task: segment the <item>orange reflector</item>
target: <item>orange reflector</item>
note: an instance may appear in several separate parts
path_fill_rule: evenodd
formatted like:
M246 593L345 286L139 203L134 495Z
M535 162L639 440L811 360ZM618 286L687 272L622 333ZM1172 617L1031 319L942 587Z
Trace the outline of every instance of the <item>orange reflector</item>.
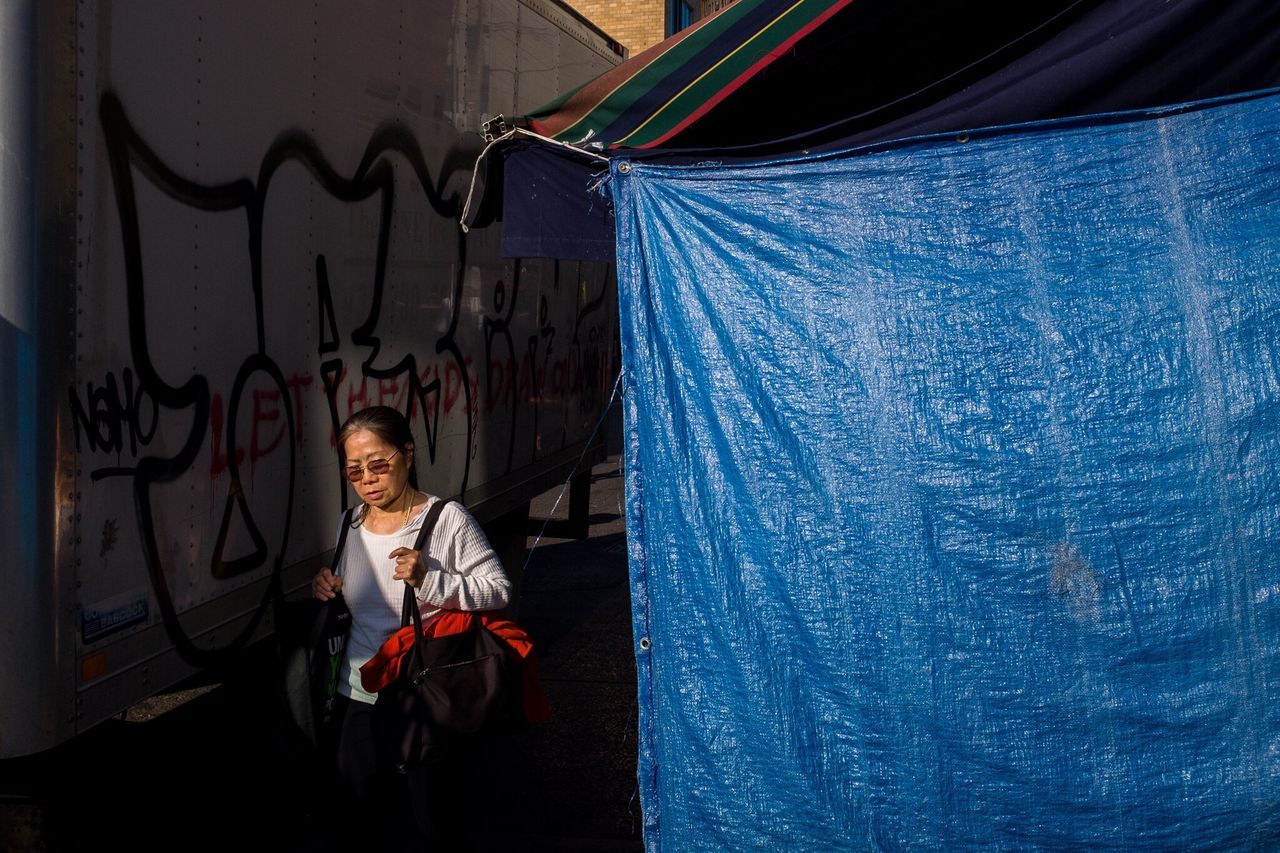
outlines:
M99 651L81 660L80 671L80 677L81 683L87 683L103 676L107 670L107 660L105 651Z

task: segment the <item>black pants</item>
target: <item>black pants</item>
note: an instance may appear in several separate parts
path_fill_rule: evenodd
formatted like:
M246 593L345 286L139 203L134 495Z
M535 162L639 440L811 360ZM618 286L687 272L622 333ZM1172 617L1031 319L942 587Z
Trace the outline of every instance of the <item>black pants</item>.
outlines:
M338 775L346 796L345 803L335 804L336 816L343 822L344 834L357 849L407 851L428 849L435 846L441 835L435 828L428 780L435 768L417 768L401 772L381 761L375 748L372 726L372 705L339 695L335 702L335 718L338 735L336 755Z

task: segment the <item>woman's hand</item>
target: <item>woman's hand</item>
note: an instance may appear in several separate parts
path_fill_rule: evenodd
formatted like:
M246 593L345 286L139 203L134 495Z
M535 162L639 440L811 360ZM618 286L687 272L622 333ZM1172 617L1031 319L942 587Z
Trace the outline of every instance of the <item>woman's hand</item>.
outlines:
M425 567L418 551L403 547L394 550L387 556L395 560L396 568L394 575L395 580L408 582L415 590L421 587L425 573Z
M329 567L325 567L313 577L312 584L313 597L322 601L334 599L342 587L342 578L333 574Z

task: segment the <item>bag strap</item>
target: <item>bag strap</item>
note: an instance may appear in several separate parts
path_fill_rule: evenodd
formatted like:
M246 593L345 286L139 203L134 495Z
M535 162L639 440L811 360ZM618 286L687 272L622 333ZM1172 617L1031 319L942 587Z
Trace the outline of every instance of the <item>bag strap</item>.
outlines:
M429 544L432 533L446 505L452 502L453 498L440 498L427 512L414 545L413 550L420 552L425 552ZM422 634L421 616L416 600L416 591L411 584L406 581L401 623L402 628L408 625L412 619L415 629L415 646L416 638ZM423 560L425 566L425 556Z
M341 518L339 532L332 559L333 573L336 577L340 575L341 565L340 559L346 543L354 510L353 508L349 508L343 512Z

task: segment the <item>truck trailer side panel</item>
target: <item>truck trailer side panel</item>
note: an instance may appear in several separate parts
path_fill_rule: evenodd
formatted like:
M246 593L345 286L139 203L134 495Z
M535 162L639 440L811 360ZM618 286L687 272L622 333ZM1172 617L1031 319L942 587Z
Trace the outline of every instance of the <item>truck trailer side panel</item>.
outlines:
M461 233L457 219L479 149L482 116L526 110L616 62L605 38L552 4L521 0L397 3L169 3L56 4L74 26L74 75L59 89L52 71L5 77L2 130L6 146L33 164L37 147L73 197L71 205L51 204L49 184L32 184L6 165L5 274L13 281L2 307L7 431L3 452L36 492L5 491L3 515L31 601L7 601L5 617L37 646L52 695L6 706L1 756L43 749L270 631L272 598L299 588L324 561L348 493L337 469L335 429L354 410L382 403L408 413L415 431L418 485L435 494L460 495L482 521L505 513L564 477L583 453L613 388L616 311L612 269L601 265L501 260L497 228ZM33 227L11 209L10 197L44 207L68 248L62 272L35 268L39 253L7 251ZM24 305L39 301L41 274L52 313L44 351L24 329ZM20 45L35 5L18 4L5 13L3 38ZM21 136L37 103L66 109L63 126L48 116L34 140ZM10 697L33 679L5 665ZM60 49L43 33L27 41L46 57Z

